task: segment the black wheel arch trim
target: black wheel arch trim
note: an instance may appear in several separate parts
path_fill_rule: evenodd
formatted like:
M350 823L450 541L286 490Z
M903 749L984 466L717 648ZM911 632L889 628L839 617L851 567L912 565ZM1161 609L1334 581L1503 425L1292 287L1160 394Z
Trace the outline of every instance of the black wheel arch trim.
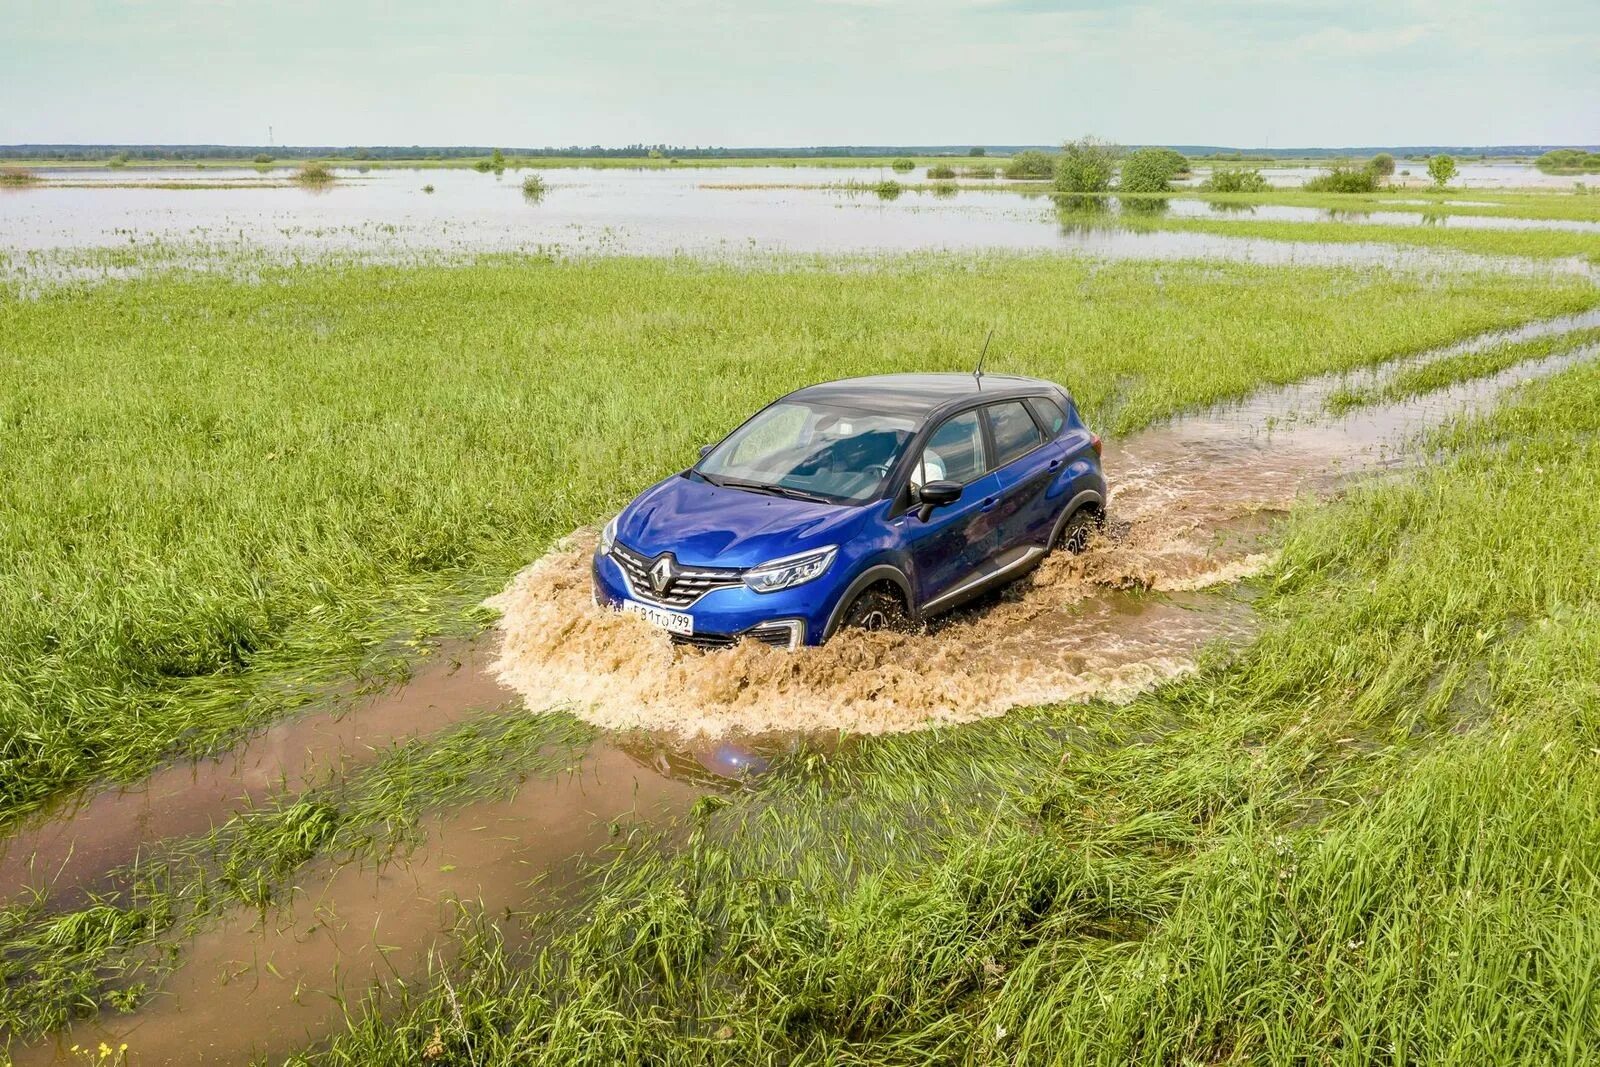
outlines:
M908 618L915 624L920 617L909 579L899 567L889 563L879 563L867 568L851 582L831 613L821 639L825 642L837 631L850 607L861 593L871 586L887 581L899 589L906 605Z
M1061 512L1052 531L1049 546L1056 545L1067 524L1075 514L1086 507L1093 507L1104 513L1105 503L1104 496L1098 489L1083 489L1075 494Z

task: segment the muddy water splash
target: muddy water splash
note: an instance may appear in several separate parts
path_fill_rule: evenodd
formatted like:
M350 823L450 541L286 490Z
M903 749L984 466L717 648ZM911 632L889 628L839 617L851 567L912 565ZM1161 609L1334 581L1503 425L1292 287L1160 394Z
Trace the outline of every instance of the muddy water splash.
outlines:
M1059 553L996 599L940 621L923 635L843 632L823 647L790 653L748 641L734 650L705 653L676 647L643 621L594 607L587 568L595 532L581 529L523 572L489 605L502 612L503 652L496 671L533 708L565 708L597 725L703 737L795 731L841 731L876 734L975 720L1026 704L1123 698L1191 668L1202 645L1248 633L1251 613L1235 595L1205 591L1249 577L1270 562L1261 545L1272 520L1303 496L1326 496L1351 475L1402 462L1401 442L1450 416L1473 410L1516 382L1550 372L1590 353L1580 352L1531 363L1410 401L1372 406L1333 420L1321 415L1327 396L1340 385L1494 343L1583 328L1600 320L1593 312L1486 336L1364 374L1328 376L1261 393L1244 403L1181 419L1108 446L1104 462L1112 489L1110 531L1080 557Z

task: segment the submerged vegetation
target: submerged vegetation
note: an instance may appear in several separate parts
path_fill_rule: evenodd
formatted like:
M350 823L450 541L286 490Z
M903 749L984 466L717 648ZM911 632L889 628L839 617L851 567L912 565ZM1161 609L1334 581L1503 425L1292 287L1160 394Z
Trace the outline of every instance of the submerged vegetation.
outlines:
M312 186L325 186L335 181L336 177L331 168L320 162L312 161L303 165L295 172L294 181L301 185Z
M1380 385L1363 388L1337 390L1328 397L1327 407L1336 413L1367 404L1400 400L1466 381L1486 377L1521 363L1546 358L1600 345L1600 328L1590 328L1520 341L1509 341L1474 349L1399 370Z
M22 187L32 185L41 181L40 177L32 170L20 167L10 166L0 169L0 186Z
M521 188L524 198L533 201L541 200L547 191L546 183L542 177L536 174L528 174L522 179Z
M956 172L954 168L948 165L939 164L941 165L930 166L926 171L926 177L931 180L950 180L956 178Z

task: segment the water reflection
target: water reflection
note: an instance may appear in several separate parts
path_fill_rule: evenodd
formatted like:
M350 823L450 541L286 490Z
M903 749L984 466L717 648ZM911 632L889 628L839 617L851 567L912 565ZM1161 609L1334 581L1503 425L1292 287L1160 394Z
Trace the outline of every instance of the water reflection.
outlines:
M1164 197L1156 198L1136 197L1138 198L1119 198L1119 208L1122 213L1131 217L1154 218L1167 214L1171 208L1170 201Z

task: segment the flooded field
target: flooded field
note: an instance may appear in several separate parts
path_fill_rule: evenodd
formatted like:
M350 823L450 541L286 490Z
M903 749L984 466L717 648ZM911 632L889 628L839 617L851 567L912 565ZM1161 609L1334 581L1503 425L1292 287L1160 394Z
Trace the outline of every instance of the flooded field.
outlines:
M1417 458L1414 434L1490 404L1509 387L1596 357L1593 345L1411 399L1327 414L1334 391L1384 382L1398 372L1494 345L1600 327L1598 311L1477 338L1360 374L1319 377L1106 442L1106 466L1114 490L1108 534L1082 556L1053 556L1035 575L918 635L843 634L827 647L789 654L758 646L708 654L673 648L656 633L594 608L587 597L586 536L582 531L519 576L496 601L505 614L485 644L448 649L404 686L356 702L346 712L288 720L213 761L167 768L135 788L99 792L40 816L12 836L0 858L0 899L49 884L68 902L148 842L197 831L279 791L358 771L388 741L432 734L477 717L541 713L578 715L607 730L571 770L529 778L512 796L469 803L429 816L422 846L383 866L318 860L296 875L293 901L272 911L235 910L178 949L181 963L155 996L128 1016L103 1015L14 1052L19 1064L79 1062L71 1046L129 1043L132 1064L225 1062L290 1052L340 1026L346 1005L380 983L395 989L420 977L463 901L493 918L513 947L531 936L526 916L574 888L584 868L636 827L674 825L702 794L738 788L776 755L831 743L840 733L879 734L990 717L1020 704L1121 697L1191 668L1200 649L1252 633L1249 577L1267 562L1273 523L1296 503L1337 493L1349 478L1400 469Z
M30 256L171 251L196 266L219 254L267 252L279 259L355 255L402 261L512 252L743 257L758 254L830 254L982 249L1071 251L1100 257L1147 259L1221 258L1264 264L1378 264L1454 270L1493 265L1492 256L1377 245L1300 243L1118 226L1113 215L1098 220L1060 214L1048 198L966 186L954 195L936 195L920 170L904 176L886 169L756 167L733 170L545 170L543 195L524 196L520 173L486 174L463 169L338 171L338 182L306 189L283 180L287 172L239 170L44 171L45 185L0 191L0 245L20 268ZM1331 217L1309 209L1262 207L1235 212L1180 198L1171 206L1173 216L1308 221ZM1600 233L1598 224L1453 217L1439 224L1455 228L1548 228ZM1423 213L1384 212L1347 220L1389 225L1430 223ZM1487 167L1499 180L1528 185L1539 173L1534 168ZM909 191L893 199L880 198L865 187L886 177L904 183Z

